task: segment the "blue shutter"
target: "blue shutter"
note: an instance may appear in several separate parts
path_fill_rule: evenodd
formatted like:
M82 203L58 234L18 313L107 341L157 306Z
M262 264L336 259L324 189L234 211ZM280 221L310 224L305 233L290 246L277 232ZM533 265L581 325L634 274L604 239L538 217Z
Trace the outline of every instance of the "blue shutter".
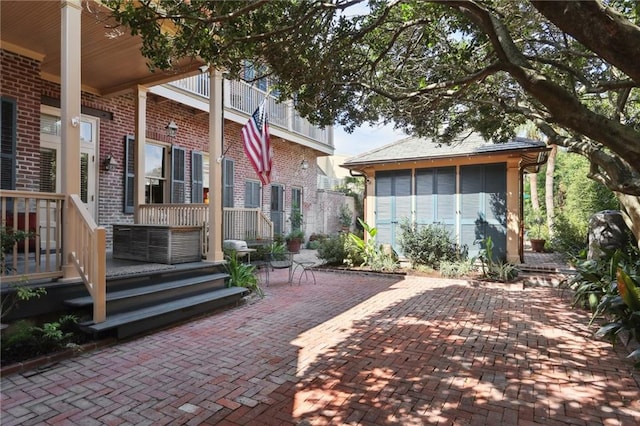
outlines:
M506 163L466 166L461 167L461 243L467 245L471 256L477 255L480 248L480 241L490 236L494 244L494 254L496 258L504 258L506 254Z
M416 223L418 226L431 224L435 221L434 202L435 202L434 191L434 169L417 169L415 177L416 216Z
M435 222L442 224L449 231L452 236L456 236L456 201L457 197L456 192L456 167L445 167L436 169L435 189L436 197L435 203L436 207Z
M402 220L406 219L411 220L411 170L399 170L390 172L376 172L376 221L375 226L377 230L376 242L379 244L383 243L392 245L395 250L399 251L397 239L400 235L400 225Z

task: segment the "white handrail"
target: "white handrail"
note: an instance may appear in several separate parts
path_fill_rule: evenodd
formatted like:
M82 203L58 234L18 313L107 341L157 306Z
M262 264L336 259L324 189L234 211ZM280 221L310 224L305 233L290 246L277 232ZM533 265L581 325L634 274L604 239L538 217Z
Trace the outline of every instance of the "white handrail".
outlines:
M87 210L85 205L77 194L73 194L68 197L70 207L67 212L70 216L69 223L76 224L72 246L76 249L69 252L69 260L75 267L93 299L93 323L99 323L104 321L106 317L106 233L104 228L97 225Z

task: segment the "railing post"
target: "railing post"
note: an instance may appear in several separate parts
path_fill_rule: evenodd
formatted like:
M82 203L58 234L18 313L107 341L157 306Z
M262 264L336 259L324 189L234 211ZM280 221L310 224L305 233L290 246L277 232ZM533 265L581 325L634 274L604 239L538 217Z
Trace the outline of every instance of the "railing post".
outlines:
M106 318L106 232L104 228L99 228L96 230L94 251L96 264L94 278L94 289L95 293L93 307L93 319L94 323L104 322Z

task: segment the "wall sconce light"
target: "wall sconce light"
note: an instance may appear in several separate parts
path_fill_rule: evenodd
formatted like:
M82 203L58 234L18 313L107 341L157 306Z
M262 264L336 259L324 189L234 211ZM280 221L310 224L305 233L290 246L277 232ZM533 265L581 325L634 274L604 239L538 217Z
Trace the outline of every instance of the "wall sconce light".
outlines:
M108 154L103 161L102 164L104 170L108 171L117 166L117 161L113 158L112 154Z
M79 126L80 122L80 118L76 116L71 118L71 124L74 128Z
M300 166L302 170L307 170L309 168L309 164L307 160L305 159L303 159Z
M175 137L177 133L178 127L176 123L172 120L167 124L166 128L167 135L170 137Z

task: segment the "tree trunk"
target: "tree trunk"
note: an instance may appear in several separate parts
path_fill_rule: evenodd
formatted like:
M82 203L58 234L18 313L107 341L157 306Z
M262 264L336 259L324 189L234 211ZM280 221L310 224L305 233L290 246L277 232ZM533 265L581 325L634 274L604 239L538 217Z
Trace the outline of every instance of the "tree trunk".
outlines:
M538 214L540 210L540 206L539 199L537 184L537 174L532 174L528 174L530 188L531 202L534 213Z
M640 249L640 197L614 192L622 207L623 218L637 241L638 246Z
M554 215L554 180L553 180L555 168L555 163L557 151L557 145L551 145L551 150L549 153L547 164L545 184L545 201L549 238L553 237Z

